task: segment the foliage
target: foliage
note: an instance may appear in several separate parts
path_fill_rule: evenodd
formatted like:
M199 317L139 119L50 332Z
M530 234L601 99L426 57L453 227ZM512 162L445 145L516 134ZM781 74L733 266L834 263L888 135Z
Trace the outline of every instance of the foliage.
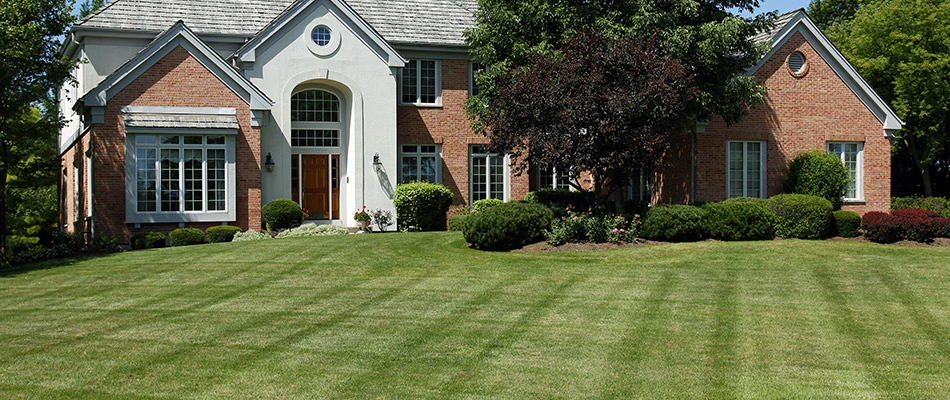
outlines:
M788 163L788 172L783 183L785 193L793 193L811 195L825 198L831 202L834 210L839 210L843 204L843 199L849 180L849 176L847 170L841 162L839 157L820 150L802 153Z
M527 193L523 200L528 203L537 203L551 208L554 213L555 217L561 217L565 215L568 209L583 211L589 210L590 206L587 199L587 195L583 192L564 189L557 189L544 188Z
M944 78L950 75L950 33L946 21L950 20L950 1L929 2L917 0L859 1L858 8L850 21L836 25L826 33L857 70L906 123L898 134L901 138L898 146L910 154L922 184L925 196L932 196L931 174L934 166L946 149L950 127L950 108L946 107L950 100L950 80Z
M919 242L931 242L936 235L936 231L934 227L934 219L940 218L939 214L931 211L916 209L903 209L899 210L893 210L890 214L898 218L904 239Z
M709 233L706 218L706 211L699 207L688 205L660 205L650 209L645 216L641 229L641 234L646 238L659 241L682 242L696 241L705 239Z
M586 30L570 40L559 52L531 55L522 67L499 76L497 93L488 109L478 115L478 123L491 128L483 131L491 141L491 149L510 155L516 173L527 171L528 166L573 172L571 181L576 182L580 171L590 171L595 177L590 193L606 196L629 180L629 172L654 163L667 149L671 136L681 131L683 114L691 101L699 95L687 68L656 45L655 38L609 37L592 30ZM576 190L587 189L573 183Z
M945 217L950 217L950 202L948 199L941 197L895 197L891 199L891 210L910 209L919 209L928 210L939 214Z
M770 240L775 237L774 229L775 217L762 202L737 201L710 203L703 206L705 212L710 236L717 239L728 241Z
M397 185L393 199L396 210L397 221L399 229L403 231L428 231L444 229L445 215L454 199L452 191L444 185L425 182L415 182Z
M838 236L848 238L860 236L859 230L861 226L862 220L861 216L856 212L845 210L841 210L833 212L834 228L834 233Z
M275 238L309 237L336 235L345 235L350 233L347 228L339 225L327 225L305 224L304 225L280 232Z
M939 238L950 238L950 219L943 217L939 217L933 219L933 227L935 236Z
M354 213L354 220L358 222L369 222L373 219L371 214L372 210L368 210L365 204L362 208Z
M873 242L886 244L900 241L902 237L902 229L899 218L886 213L875 211L864 213L862 220L862 227L864 231L865 238Z
M302 209L295 201L288 199L276 199L267 203L262 209L262 218L268 231L274 231L286 229L298 226L304 221L304 214Z
M372 212L372 219L380 232L385 231L388 227L393 225L393 213L389 210L381 209L377 209Z
M800 194L782 194L769 198L768 207L776 216L776 223L775 232L777 236L784 238L811 239L823 239L830 236L833 222L832 217L833 208L831 202L826 199L816 196Z
M210 227L205 230L205 235L208 243L212 243L231 242L236 234L241 231L241 227L233 226L216 225Z
M489 208L481 212L469 215L467 224L463 233L466 241L476 248L482 250L501 251L519 248L542 239L545 231L550 229L553 217L550 209L541 205L533 203L509 202Z
M472 204L470 213L476 214L487 209L505 203L501 199L489 198L476 201Z
M106 0L88 0L81 3L79 13L81 19L87 16L100 9L104 5Z
M860 6L864 3L868 3L871 0L812 0L807 10L809 16L822 30L826 32L846 24L850 23Z
M205 233L199 228L186 227L184 228L179 228L172 230L169 234L170 246L174 247L201 244L205 242Z
M250 241L264 240L274 238L269 234L252 230L248 230L244 232L239 232L235 234L232 240L233 242Z
M55 148L55 142L61 119L54 104L54 90L70 76L70 71L77 61L59 52L66 28L73 22L71 2L63 0L17 0L0 2L0 101L0 252L3 248L8 230L7 222L9 202L13 201L13 208L17 207L16 200L10 197L13 188L20 189L16 184L8 185L9 177L19 177L21 187L38 188L51 186L48 180L31 181L26 175L37 174L54 180L56 169L51 166L53 159L38 156ZM43 164L42 168L36 169L36 164Z
M122 249L117 238L101 235L97 235L87 244L87 248L92 251L99 253L113 253L122 251Z
M453 216L448 219L448 231L454 231L463 232L469 223L471 214L462 214Z
M589 242L593 243L614 242L635 242L639 221L635 216L631 221L620 215L594 215L586 213L576 213L569 210L568 215L554 220L551 229L545 235L548 243L553 246L558 246L572 242Z
M139 232L131 236L130 241L131 248L134 250L142 249L161 248L166 246L166 237L164 233L158 232Z

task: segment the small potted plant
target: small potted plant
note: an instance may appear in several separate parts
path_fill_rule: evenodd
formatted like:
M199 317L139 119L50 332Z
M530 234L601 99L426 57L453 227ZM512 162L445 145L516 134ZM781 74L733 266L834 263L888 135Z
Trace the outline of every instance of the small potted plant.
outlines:
M370 224L372 219L370 212L364 204L361 209L354 214L354 219L359 227L361 231L366 231Z

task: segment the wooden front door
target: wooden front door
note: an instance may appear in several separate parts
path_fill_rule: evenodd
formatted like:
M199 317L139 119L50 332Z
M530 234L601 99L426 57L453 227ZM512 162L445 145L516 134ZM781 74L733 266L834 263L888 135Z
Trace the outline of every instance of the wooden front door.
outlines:
M301 206L309 211L310 219L339 219L339 155L301 155L299 176L300 182Z

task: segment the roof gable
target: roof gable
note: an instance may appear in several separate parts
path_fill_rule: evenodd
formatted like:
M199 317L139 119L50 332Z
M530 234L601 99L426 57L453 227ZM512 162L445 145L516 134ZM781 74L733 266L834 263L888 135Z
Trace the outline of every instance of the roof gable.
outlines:
M233 68L206 44L197 37L181 20L159 36L135 56L80 99L81 104L90 107L103 107L117 93L134 81L177 47L183 48L234 92L250 105L251 110L269 110L274 102Z
M256 50L276 36L296 18L321 3L326 3L330 12L358 37L362 39L367 47L373 49L377 56L390 67L403 67L407 61L370 25L345 2L340 0L299 0L287 9L263 29L251 40L236 51L232 57L236 58L239 62L254 62L256 58Z
M802 9L778 16L776 26L770 36L760 35L754 38L758 41L767 41L771 46L770 50L747 74L752 75L758 71L768 60L772 58L787 41L796 33L801 34L847 86L865 105L883 125L886 135L891 135L891 131L901 130L904 123L889 106L873 89L813 22Z

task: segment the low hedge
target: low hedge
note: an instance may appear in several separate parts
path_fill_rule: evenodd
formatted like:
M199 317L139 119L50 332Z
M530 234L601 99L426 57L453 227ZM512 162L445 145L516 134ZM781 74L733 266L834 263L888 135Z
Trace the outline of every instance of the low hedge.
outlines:
M173 230L169 233L170 244L172 247L194 245L204 243L205 239L204 232L200 229L187 227L185 228L180 228Z
M709 234L713 238L728 241L770 240L774 238L775 215L770 212L763 202L739 201L726 201L715 203L708 203L703 207L706 212L706 218Z
M900 209L891 211L892 216L896 217L901 227L901 232L904 239L919 242L929 242L933 240L936 235L934 224L936 218L940 218L939 214L933 211L918 209Z
M921 209L934 212L944 217L950 218L950 200L942 197L895 197L891 199L891 210L912 209Z
M647 212L640 231L643 236L649 239L661 241L680 242L697 241L705 239L708 234L706 218L706 211L698 207L687 205L661 205L652 208Z
M865 233L865 238L873 242L880 243L893 243L902 240L902 228L898 217L883 212L874 211L865 213L862 219L862 227Z
M463 232L466 241L476 248L483 250L501 251L519 248L543 239L543 233L551 227L553 215L550 209L539 204L516 202L511 202L495 206L478 213L470 215Z
M775 232L777 236L784 238L813 239L825 239L831 234L833 220L832 219L833 206L829 200L817 196L798 194L782 194L769 198L768 207L776 217Z
M133 234L130 239L130 244L133 250L157 248L165 247L166 243L166 237L164 233L158 232L138 232L140 233Z
M856 212L844 210L840 210L833 213L834 225L834 234L841 237L851 238L859 236L859 229L861 228L862 220L861 216Z
M274 231L292 228L300 225L304 219L304 213L300 205L290 199L277 199L269 202L263 206L261 217L268 231Z
M490 198L476 201L472 204L470 212L474 214L504 203L505 202L499 199Z
M453 231L464 232L464 231L468 224L470 219L471 214L465 214L454 216L449 218L448 223L448 230Z
M446 213L454 198L452 191L444 185L425 182L414 182L397 186L393 197L399 231L423 231L444 230Z
M241 231L240 227L219 225L220 226L213 226L206 229L205 234L207 242L212 243L231 242L236 234Z

